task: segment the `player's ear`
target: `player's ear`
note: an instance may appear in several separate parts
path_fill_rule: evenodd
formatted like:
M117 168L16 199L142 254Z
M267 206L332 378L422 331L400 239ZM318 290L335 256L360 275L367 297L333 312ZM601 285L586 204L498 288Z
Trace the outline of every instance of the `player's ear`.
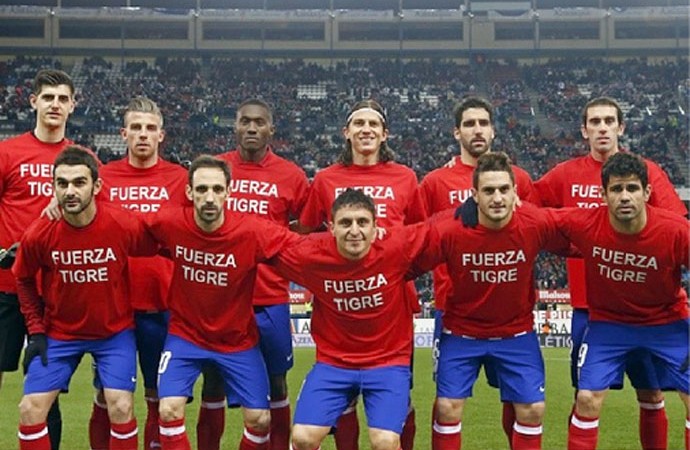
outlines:
M645 202L648 202L650 198L652 191L652 185L648 183L646 187L644 189L644 198Z
M103 185L103 181L102 178L99 177L94 183L94 188L93 195L96 196L101 190Z
M329 221L328 224L329 232L330 230L331 234L335 235L335 225L333 221Z
M188 183L185 187L185 190L186 196L189 201L193 201L192 188Z
M473 187L469 190L471 191L471 195L475 201L475 202L479 203L478 202L477 196L478 192L476 188Z

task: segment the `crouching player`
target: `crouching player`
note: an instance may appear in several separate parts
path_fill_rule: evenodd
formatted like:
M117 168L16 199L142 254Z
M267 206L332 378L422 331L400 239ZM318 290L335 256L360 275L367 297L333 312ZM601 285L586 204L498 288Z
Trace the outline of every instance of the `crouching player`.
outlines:
M133 315L127 293L128 256L155 254L156 248L144 229L142 222L121 208L103 204L96 205L95 197L101 187L96 159L88 152L77 146L69 146L59 154L54 163L54 192L62 213L61 220L39 219L30 226L22 239L13 272L17 279L20 304L30 336L24 362L26 373L23 398L20 403L19 446L22 450L50 450L46 422L47 412L60 391L67 388L71 377L85 353L90 353L97 363L99 377L102 382L111 425L109 445L111 449L137 450L137 425L133 413L133 395L136 379L135 343ZM43 300L38 297L36 274L41 271Z
M284 276L308 288L315 296L311 331L316 344L316 363L306 378L297 401L292 437L293 450L316 450L352 400L362 393L369 428L369 436L372 450L399 450L400 436L408 413L412 327L412 310L406 296L406 274L416 256L432 241L428 225L420 224L390 230L384 240L374 241L376 233L375 205L372 199L360 191L348 189L332 203L330 233L311 237L300 245L280 252L272 262Z
M603 198L606 208L565 211L559 214L559 228L581 250L584 260L590 319L578 357L579 378L576 405L569 428L568 449L594 449L597 443L600 411L609 386L622 377L627 357L633 352L643 350L651 353L655 368L664 387L670 387L678 391L686 409L685 448L690 449L690 405L689 332L687 295L681 286L681 267L688 264L689 233L688 222L682 216L647 205L651 192L646 163L636 155L617 152L603 165L601 174Z

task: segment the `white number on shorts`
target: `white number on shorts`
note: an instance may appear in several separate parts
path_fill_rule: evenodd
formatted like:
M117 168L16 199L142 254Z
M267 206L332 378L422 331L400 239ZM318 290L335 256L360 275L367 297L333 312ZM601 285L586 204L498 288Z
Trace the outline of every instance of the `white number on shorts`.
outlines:
M585 362L588 349L588 344L584 343L582 343L579 350L578 355L578 368L581 368L584 364Z
M158 374L161 374L165 372L167 368L169 362L173 354L169 351L165 351L161 353L161 355L159 363Z

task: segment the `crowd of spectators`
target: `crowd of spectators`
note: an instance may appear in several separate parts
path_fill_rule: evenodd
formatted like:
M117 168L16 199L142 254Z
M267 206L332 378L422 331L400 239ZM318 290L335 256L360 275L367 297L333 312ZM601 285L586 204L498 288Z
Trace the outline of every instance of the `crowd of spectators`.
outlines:
M113 62L92 56L66 69L78 83L77 108L70 122L69 134L75 141L94 147L96 134L117 134L121 124L121 111L131 97L143 94L155 100L163 111L167 136L164 146L164 157L179 162L189 161L201 153L221 153L234 146L232 126L236 106L244 99L258 96L273 106L276 129L274 147L278 153L302 166L309 176L332 163L344 144L341 131L349 106L363 98L374 98L386 107L391 134L389 142L400 162L409 165L422 178L427 172L446 163L457 150L452 131L454 125L453 106L461 98L472 93L490 98L496 109L496 138L492 149L505 151L536 179L560 161L588 152L580 133L580 113L588 98L606 94L620 101L626 112L626 130L622 145L659 163L677 185L687 185L688 131L688 60L684 58L651 63L639 58L617 63L598 59L557 60L520 66L516 61L486 61L461 64L454 61L422 59L406 61L394 59L331 61L319 64L296 60L158 58L154 61ZM28 101L31 80L39 67L61 67L59 60L19 57L0 63L0 133L13 134L31 128L33 118ZM563 288L567 282L561 259L549 256L540 259L538 280L540 288ZM95 148L103 161L121 157L110 147ZM425 296L431 296L427 280L420 283Z

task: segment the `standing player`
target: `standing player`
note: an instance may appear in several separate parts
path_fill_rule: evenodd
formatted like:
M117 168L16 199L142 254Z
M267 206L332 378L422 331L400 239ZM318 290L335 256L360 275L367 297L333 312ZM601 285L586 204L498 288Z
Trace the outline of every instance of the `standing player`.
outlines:
M618 140L625 130L622 111L616 101L606 96L590 100L585 106L582 113L581 134L588 142L590 150L588 155L560 163L535 183L542 205L552 207L567 207L594 208L602 205L600 176L602 166L611 156L620 152ZM640 441L644 449L666 448L668 422L664 407L664 398L655 375L646 371L639 361L649 367L648 355L630 355L628 374L636 391L640 409ZM567 262L569 287L573 309L572 329L571 374L573 387L577 388L577 357L588 319L583 260L570 258ZM651 161L645 160L648 170L651 189L649 204L675 212L686 216L687 211L668 178L661 168ZM622 388L622 377L612 388Z
M7 248L18 241L31 222L38 217L52 195L52 164L59 152L71 142L65 138L66 123L75 106L73 82L67 74L58 70L40 70L33 81L33 91L29 99L32 107L36 112L36 125L34 130L0 143L0 249ZM17 297L16 282L9 269L0 269L0 384L3 372L16 371L26 332ZM62 423L57 399L47 416L52 449L57 450L59 446Z
M330 234L316 235L299 245L280 252L276 258L276 265L286 277L306 287L315 294L311 330L316 344L317 362L305 379L296 408L292 443L295 450L312 450L318 448L342 413L358 395L362 394L369 425L369 436L372 450L399 450L400 434L406 420L409 398L412 325L405 276L413 261L431 242L429 228L425 223L389 230L384 239L375 241L376 231L375 205L372 199L360 191L347 188L332 204Z
M465 228L450 216L437 222L441 243L439 252L432 248L427 256L431 260L420 263L421 269L427 269L439 262L446 262L452 284L443 317L443 333L441 337L437 381L437 395L432 436L433 450L458 450L461 445L461 424L466 398L470 396L482 364L490 364L495 371L502 401L514 404L516 421L512 424L511 449L541 449L542 423L544 408L544 368L538 340L533 328L533 311L535 300L533 285L533 264L540 251L547 247L564 251L568 246L558 235L555 222L547 212L528 204L514 212L516 198L515 179L508 157L503 153L487 153L479 158L473 177L473 196L477 204L479 224L476 228Z
M124 126L121 130L121 135L127 146L126 158L106 164L101 170L103 185L100 197L127 209L147 214L156 212L166 204L180 206L186 204L185 188L187 171L179 165L170 163L159 157L159 145L164 140L163 117L156 103L146 97L136 97L130 101L124 113ZM165 302L172 273L172 262L160 256L148 258L132 258L129 263L129 275L131 298L135 321L135 333L140 366L144 381L147 416L144 432L144 448L149 449L159 445L158 422L157 368L167 331L167 307ZM95 400L89 425L91 450L107 449L110 428L106 406L101 391Z
M456 208L472 195L472 175L480 156L491 151L491 145L495 136L493 107L487 100L477 97L467 97L457 105L454 112L455 120L454 136L460 149L460 154L454 157L454 164L438 168L427 174L420 185L420 189L427 213L430 216L450 208ZM442 325L441 320L446 300L448 296L451 284L445 263L434 269L435 324L433 350L434 378L436 374L438 347L441 335ZM512 166L518 196L522 199L534 203L538 203L538 197L533 187L531 178L527 172L516 166ZM511 404L504 402L502 418L503 428L510 443L515 417L514 410ZM491 367L485 367L490 386L498 387L496 377Z
M628 355L641 349L652 354L655 369L668 385L679 392L686 408L685 435L685 448L690 450L690 392L688 298L680 283L682 265L687 267L690 247L688 222L680 215L647 205L651 192L647 175L649 166L638 156L620 153L610 157L603 166L601 177L605 209L566 211L560 218L562 232L580 249L584 258L588 297L589 321L579 354L579 375L576 405L569 427L568 449L594 449L597 443L599 415L607 390L623 376Z
M237 110L235 125L237 149L217 157L226 162L232 171L231 194L227 201L227 210L261 217L287 228L290 220L298 217L306 199L308 188L308 181L304 171L292 163L276 155L270 147L270 141L274 133L273 117L269 105L258 99L250 99L243 102ZM293 364L292 342L289 305L288 283L270 267L262 264L258 266L253 298L254 310L260 337L260 348L268 371L271 391L271 450L285 450L289 449L290 425L290 405L288 396L286 374ZM222 379L216 374L204 370L204 385L197 434L199 448L211 450L219 448L224 426L225 406Z
M220 372L226 394L237 398L243 409L245 427L240 449L269 449L269 385L265 365L258 346L258 333L252 309L252 296L258 264L273 256L284 247L300 240L299 236L292 233L285 227L255 217L225 212L225 205L230 189L230 173L226 163L208 156L203 156L194 160L189 170L187 196L194 204L193 208L170 208L150 217L149 230L171 255L174 267L168 302L170 313L169 332L159 365L160 436L163 449L191 449L184 425L184 412L187 399L192 393L193 384L204 366L213 365Z
M355 104L348 115L343 132L346 139L346 146L335 164L317 173L313 180L308 199L299 220L301 226L308 231L312 231L333 220L331 213L331 206L337 196L349 187L357 189L372 197L376 206L376 218L379 226L386 228L419 222L425 219L424 206L417 185L416 174L408 167L395 163L393 153L386 143L388 135L388 125L384 109L375 100L364 100ZM358 448L358 420L354 406L345 412L338 424L335 437L338 450L353 450ZM411 404L410 409L401 439L403 450L412 450L415 431L415 414ZM411 281L408 286L408 300L419 310L414 285Z
M137 426L133 411L133 394L136 378L135 343L132 312L128 297L127 278L128 255L155 254L155 248L145 232L141 221L122 209L107 205L96 205L94 198L101 188L96 159L86 149L72 145L58 155L54 164L54 192L63 213L60 220L39 219L30 226L23 237L13 271L16 277L21 307L30 337L24 360L26 374L23 397L20 403L19 445L22 450L41 450L49 448L46 421L48 410L61 390L67 389L71 377L86 352L93 356L103 388L111 424L109 448L137 450ZM39 298L36 276L41 271L43 299Z

